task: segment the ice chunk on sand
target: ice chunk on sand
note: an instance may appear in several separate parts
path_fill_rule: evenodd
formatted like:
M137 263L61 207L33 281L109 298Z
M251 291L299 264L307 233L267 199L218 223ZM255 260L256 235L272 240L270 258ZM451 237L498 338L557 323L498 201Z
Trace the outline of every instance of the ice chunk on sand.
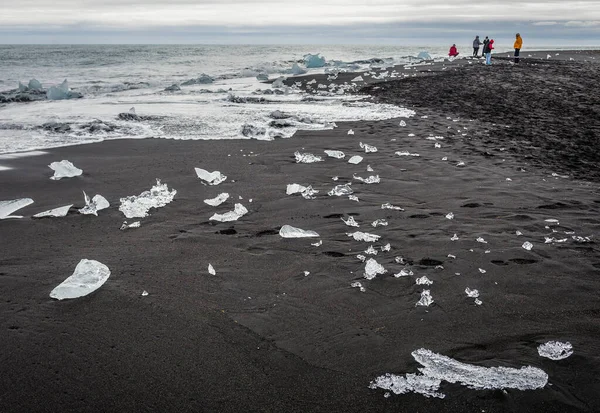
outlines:
M73 205L71 205L73 204L61 207L49 210L33 215L33 218L52 217L63 217L67 215L69 210Z
M150 190L142 192L139 196L133 196L125 197L120 199L121 204L119 210L128 218L143 218L148 216L148 211L152 208L158 208L163 207L171 202L177 193L176 190L169 191L167 184L162 184L158 178L155 184Z
M141 222L139 221L134 222L130 224L127 223L127 221L124 221L120 228L120 230L124 231L124 230L141 227Z
M208 267L208 271L210 275L216 275L216 272L213 266L209 263Z
M540 356L548 358L552 360L561 360L566 358L572 355L573 351L572 346L570 342L566 342L564 343L556 341L550 341L543 344L538 347L538 353Z
M296 162L299 163L312 163L319 162L323 161L322 157L316 156L312 154L308 153L301 153L297 151L294 154Z
M350 201L351 200L354 201L359 202L359 198L357 196L353 195L349 195L348 197Z
M445 398L444 394L438 392L441 382L458 383L476 390L500 390L504 389L533 390L545 387L549 377L543 370L529 366L518 369L505 367L485 367L463 363L449 357L434 353L429 350L422 348L412 352L413 358L424 367L419 368L420 374L406 374L406 377L389 374L378 377L370 383L370 388L375 389L379 388L390 391L396 394L403 394L411 392L418 393L428 397Z
M309 230L303 230L289 225L285 225L281 227L279 232L280 236L284 238L298 238L317 237L321 236L317 232Z
M371 280L375 278L377 274L384 274L388 271L374 259L370 258L367 262L365 266L365 269L364 278Z
M217 196L217 197L210 199L208 199L204 200L204 203L215 207L220 205L226 201L228 200L230 195L227 193L222 193Z
M395 210L404 211L404 209L400 207L392 205L393 204L387 203L381 205L381 209L386 209Z
M98 215L98 211L108 208L110 205L108 201L101 195L97 194L90 200L89 196L83 191L86 206L78 211L81 213L86 215L89 214Z
M360 292L366 292L365 286L364 288L361 283L357 281L356 282L352 282L351 285L352 288L359 288Z
M322 240L320 240L316 243L311 243L312 246L317 247L321 246L323 244Z
M345 157L345 153L341 151L331 150L325 150L324 152L330 157L336 158L338 159L342 159Z
M243 216L249 212L242 204L236 203L234 207L234 210L223 214L218 214L216 213L208 219L213 221L226 222L235 221Z
M381 180L380 179L379 175L371 176L364 178L354 175L353 174L353 178L362 182L366 184L369 184L380 183Z
M363 82L364 80L362 76L358 76L354 78L350 81L353 82Z
M388 226L388 222L384 219L377 219L371 224L373 227L384 226Z
M399 124L400 127L405 127L407 125L405 121L403 120L401 120Z
M391 244L389 243L381 247L381 251L386 252L392 251L391 250Z
M412 276L414 275L413 271L407 268L403 268L399 273L394 274L394 277L399 278L401 277ZM397 260L398 256L396 259L397 263L398 262Z
M357 241L371 242L375 242L381 238L380 236L368 233L360 232L356 231L358 232L351 233L347 233L346 235L353 238Z
M434 301L431 296L430 291L431 290L423 290L421 294L421 298L420 299L416 304L416 306L425 306L427 307L431 305Z
M465 290L465 294L466 293L468 297L473 298L478 298L479 296L479 291L476 289L471 290L468 286Z
M172 85L165 88L164 91L167 92L172 92L179 91L181 90L180 86L176 84L172 84Z
M326 63L326 59L318 54L308 54L304 56L304 62L306 67L309 68L319 68L325 66Z
M50 297L59 300L76 298L88 295L102 286L108 279L110 275L110 270L106 265L94 260L82 259L76 267L74 273L51 291Z
M319 192L319 191L312 188L312 186L305 187L301 185L297 184L293 183L295 184L289 184L287 185L286 194L289 195L299 193L306 199L314 199L317 197L313 196Z
M352 156L348 161L348 163L353 164L358 164L363 161L363 157L358 155L354 155L356 156Z
M21 216L10 216L11 213L31 204L35 201L29 198L23 198L21 199L12 200L4 201L0 201L0 219L15 218L24 218Z
M346 220L343 219L345 218L341 218L342 221L348 226L355 227L359 227L359 225L355 220L353 216L348 216L350 217Z
M454 219L454 215L451 211L450 213L448 213L445 217L450 220Z
M452 241L457 241L459 238L457 234L455 233L451 238Z
M368 255L377 255L378 253L378 251L372 246L374 245L370 245L365 252Z
M224 175L218 171L209 172L206 170L199 168L194 168L197 175L201 180L206 181L210 185L217 185L223 182L228 178Z
M427 276L423 276L421 277L416 279L416 284L419 285L429 285L433 284L433 280L432 282Z
M54 175L49 179L55 180L59 180L62 178L68 178L77 176L81 175L83 171L73 165L69 160L63 160L59 162L53 162L48 166L54 171Z
M353 135L356 133L351 129L346 133L349 135Z
M533 244L527 241L524 244L523 242L522 248L523 248L529 251L530 250L533 248Z
M363 150L364 148L365 153L373 153L378 151L378 149L374 146L360 142L359 143L360 146Z
M350 185L352 184L345 184L343 185L338 185L333 188L328 194L330 196L342 196L349 195L353 194L353 191Z
M78 92L74 92L70 90L66 78L60 85L52 86L49 88L46 94L48 100L61 100L77 98L81 98L82 94Z
M420 157L420 154L416 153L411 153L408 151L398 151L394 153L399 156L405 156Z

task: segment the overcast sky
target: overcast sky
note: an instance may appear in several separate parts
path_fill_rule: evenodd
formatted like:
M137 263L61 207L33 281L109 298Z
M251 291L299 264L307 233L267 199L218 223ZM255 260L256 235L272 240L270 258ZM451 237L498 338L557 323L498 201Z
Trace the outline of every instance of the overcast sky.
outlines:
M3 0L0 5L0 43L274 43L377 43L392 44L400 42L417 45L472 37L473 33L489 33L498 37L513 36L515 31L519 31L528 39L538 44L561 45L600 45L600 1L592 0L508 1L486 0L268 0L18 0L11 2Z

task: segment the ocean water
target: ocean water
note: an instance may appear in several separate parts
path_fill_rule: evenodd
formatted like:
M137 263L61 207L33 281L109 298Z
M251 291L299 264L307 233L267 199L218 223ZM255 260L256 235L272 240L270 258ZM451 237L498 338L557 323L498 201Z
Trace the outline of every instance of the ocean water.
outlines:
M318 99L306 99L304 92L294 88L283 88L283 94L273 94L271 85L256 81L257 74L267 74L271 80L281 76L290 76L291 67L308 53L319 53L328 60L327 67L308 70L317 73L351 70L356 71L407 63L421 51L426 50L435 58L441 59L447 54L446 48L428 48L376 46L231 46L160 45L0 45L0 93L16 89L19 81L25 83L34 78L40 81L45 89L67 79L71 89L84 95L83 99L0 104L0 153L9 153L122 138L217 139L247 138L269 139L276 135L290 137L297 129L324 129L333 127L333 122L353 120L377 120L408 115L406 110L393 106L371 104L352 94L323 93ZM275 109L293 115L295 120L284 129L269 127L273 119L269 116ZM190 79L197 78L203 73L213 77L214 83L185 86L180 84ZM143 118L140 122L118 119L119 113L128 112L132 107ZM181 91L168 92L163 90L174 84L181 85ZM256 134L247 133L249 129L260 132ZM235 99L231 96L251 99Z

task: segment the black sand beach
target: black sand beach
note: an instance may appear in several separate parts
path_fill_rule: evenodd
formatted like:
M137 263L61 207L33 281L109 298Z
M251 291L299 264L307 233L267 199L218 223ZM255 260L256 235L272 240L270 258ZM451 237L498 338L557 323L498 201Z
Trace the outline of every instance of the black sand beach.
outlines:
M47 150L45 155L2 161L12 169L0 172L0 201L31 196L35 203L17 212L26 218L0 221L0 275L1 351L0 408L2 412L104 411L277 412L592 412L600 410L600 250L596 241L600 227L598 135L598 65L568 60L562 61L530 60L516 68L500 58L494 66L458 64L448 70L369 86L365 91L378 101L400 103L417 111L413 118L374 122L348 122L330 131L300 132L290 139L267 142L251 140L209 141L122 140ZM386 373L418 373L411 352L421 347L479 366L537 367L549 374L548 386L537 391L472 390L456 384L441 384L445 399L426 398L418 394L390 395L368 388L370 381ZM118 209L120 197L138 194L154 185L156 177L178 191L173 202L143 218L141 228L119 231L124 216ZM82 258L99 260L113 272L104 286L86 297L59 302L48 297L51 290L69 276ZM363 278L364 264L355 257L371 245L346 236L356 230L382 235L375 247L391 244L391 251L373 257L389 271L370 281ZM575 354L559 362L540 357L536 346L551 340L572 342ZM104 195L112 204L97 217L80 215L75 208L84 207L82 192ZM52 181L48 163L67 159L85 171L81 177ZM282 239L277 232L285 224L320 233L323 245L312 246L318 239ZM297 151L323 156L326 149L345 151L347 160L329 158L314 164L296 164L293 154ZM229 179L218 186L204 186L194 173L194 167L222 171ZM250 212L231 224L208 221L212 213L230 211L238 201ZM320 191L312 201L284 193L291 182L311 186ZM33 220L32 214L74 202L68 217ZM434 303L429 307L415 307L423 288L414 279L427 275ZM350 182L360 202L326 195L335 185ZM230 200L215 209L202 201L228 191ZM394 259L403 256L415 276L392 277L405 267ZM479 289L482 304L478 306L464 292L466 287ZM352 177L378 175L382 183L366 185ZM347 227L341 219L353 215L361 228ZM378 152L364 154L359 142L377 146ZM365 158L359 165L348 164L347 157L359 154ZM386 218L389 226L373 228L372 221ZM380 209L388 201L405 211ZM568 240L560 243L545 243L545 237ZM408 151L421 156L397 156L396 151ZM521 247L525 240L534 244L530 252ZM367 291L349 286L359 280ZM590 242L578 242L573 236L590 237ZM208 263L214 266L217 275L208 275Z

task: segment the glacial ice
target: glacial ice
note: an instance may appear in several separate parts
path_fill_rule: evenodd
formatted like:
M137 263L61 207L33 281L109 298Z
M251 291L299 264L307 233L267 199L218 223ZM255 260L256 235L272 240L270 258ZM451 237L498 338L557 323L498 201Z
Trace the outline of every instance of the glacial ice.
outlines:
M378 219L371 223L371 225L374 227L383 226L388 226L388 222L384 219Z
M28 89L37 91L41 91L42 89L42 85L38 80L34 78L35 79L31 79L28 84Z
M358 227L360 226L355 220L353 216L348 216L350 217L346 220L343 218L340 219L348 226L354 227Z
M448 213L445 217L450 220L454 219L454 215L451 211L450 213Z
M256 78L258 81L268 81L269 79L268 75L263 73L261 73L257 75Z
M353 177L353 178L362 182L366 184L369 184L380 183L381 180L380 179L379 175L371 176L364 178L358 176L354 174Z
M179 91L181 90L180 86L176 84L172 84L172 85L165 88L164 91L167 92L172 92Z
M304 199L313 199L317 198L314 195L320 191L313 189L310 185L307 187L297 184L287 184L286 194L289 195L300 193Z
M374 172L373 168L369 165L367 165L367 172Z
M345 153L341 151L331 150L325 150L324 152L330 157L332 157L338 159L342 159L345 157Z
M362 76L358 76L354 78L350 81L353 82L363 82L364 80Z
M404 209L400 207L392 205L393 204L387 203L381 205L381 209L386 209L395 210L404 211Z
M371 280L375 278L378 274L384 274L388 271L374 259L370 258L367 262L365 266L365 271L364 276L367 280Z
M78 211L85 215L89 214L98 215L98 211L108 208L110 205L108 201L101 195L97 194L93 197L91 201L88 195L83 191L86 206Z
M451 238L452 241L457 241L459 238L457 234L455 233Z
M130 224L127 223L127 221L124 221L120 228L121 232L122 231L129 229L142 227L141 226L141 222L139 221L134 222Z
M371 245L363 252L368 255L377 255L378 253L378 251L373 247L375 246Z
M432 282L427 276L423 276L421 277L416 279L416 281L415 281L417 285L429 285L433 284L433 280Z
M33 218L52 217L63 217L67 215L69 210L73 205L71 205L73 204L61 207L49 210L33 215Z
M33 203L34 201L29 198L24 198L20 199L5 201L0 201L0 219L15 218L24 218L21 216L13 216L9 215L9 214Z
M208 219L213 221L226 222L235 221L243 216L249 212L242 204L236 203L234 207L234 210L223 214L218 214L216 213Z
M199 168L195 168L195 172L200 179L206 182L210 185L217 185L225 181L228 178L219 171L209 172L206 170Z
M317 68L324 67L326 63L326 59L318 54L312 55L314 54L308 54L304 56L304 62L306 67L309 68Z
M348 163L353 164L358 164L363 161L363 157L358 155L354 155L356 156L352 156L349 160Z
M119 199L121 203L119 210L128 218L143 218L148 216L148 211L152 208L158 208L163 207L172 201L177 192L176 190L169 191L167 184L162 184L158 178L155 185L149 190L143 192L138 196L130 196Z
M356 231L358 232L351 233L347 233L346 235L353 238L354 240L358 241L371 242L375 242L381 238L380 236L368 233L360 232Z
M357 196L353 195L349 195L348 198L349 200L359 202L359 198Z
M272 88L277 89L285 88L286 84L285 86L284 80L285 82L285 77L281 76L277 78L271 85Z
M529 366L518 369L505 367L484 367L460 362L449 357L438 354L426 349L422 348L412 352L413 358L424 367L419 368L420 374L407 374L403 376L388 374L378 377L368 385L372 389L380 388L398 394L403 394L411 392L421 394L427 397L445 398L444 394L439 392L440 382L458 383L471 389L480 390L512 389L523 390L532 390L544 388L548 381L548 375L541 369Z
M69 99L80 98L84 95L78 92L74 92L70 90L66 78L60 85L52 86L49 88L46 95L48 100L62 100Z
M316 156L312 154L308 153L301 153L297 151L294 154L296 162L299 163L312 163L319 162L323 161L322 157Z
M216 275L216 272L213 266L209 263L208 267L208 271L210 275Z
M299 75L307 73L307 70L306 70L302 68L296 63L292 64L291 73L295 75Z
M222 193L217 196L217 197L210 199L208 199L204 200L204 203L215 207L220 205L229 199L229 194L227 193Z
M378 151L378 149L374 146L360 142L359 141L360 148L364 149L365 153L373 153Z
M411 270L407 268L403 268L399 273L394 274L394 277L399 278L401 277L412 276L414 275L414 272Z
M340 185L335 186L328 194L330 196L342 196L349 195L353 194L353 191L349 183L348 184Z
M473 289L473 290L468 287L465 289L465 293L466 293L468 297L473 298L478 298L479 296L479 292L477 289Z
M68 178L82 175L82 170L74 166L69 160L63 160L59 162L53 162L48 166L54 171L54 175L49 179L55 180L59 180L63 178Z
M365 286L364 288L361 283L357 281L353 282L351 284L352 289L353 288L359 288L360 292L366 292Z
M429 53L425 51L421 51L417 56L418 59L423 60L429 61L433 59Z
M298 238L317 237L321 236L317 232L309 230L304 230L288 225L283 225L279 232L280 236L284 238Z
M529 251L533 248L533 244L527 241L523 243L522 248L523 248Z
M394 153L399 156L405 156L420 157L420 154L416 153L411 153L408 151L398 151Z
M210 76L204 73L202 73L198 78L194 78L183 82L182 85L186 86L200 84L210 84L214 82L214 79Z
M427 307L431 305L434 301L431 296L430 291L431 290L423 290L421 294L421 298L420 299L416 304L416 306L425 306Z
M383 252L387 252L391 251L391 244L389 243L383 246L381 246L381 251Z
M108 279L110 275L110 270L106 265L94 260L82 259L75 268L74 273L51 291L50 297L59 300L76 298L85 296L93 292L102 286Z
M540 356L548 358L552 360L561 360L567 358L573 354L573 348L571 342L566 342L564 343L556 341L550 341L545 343L538 346L538 353Z

